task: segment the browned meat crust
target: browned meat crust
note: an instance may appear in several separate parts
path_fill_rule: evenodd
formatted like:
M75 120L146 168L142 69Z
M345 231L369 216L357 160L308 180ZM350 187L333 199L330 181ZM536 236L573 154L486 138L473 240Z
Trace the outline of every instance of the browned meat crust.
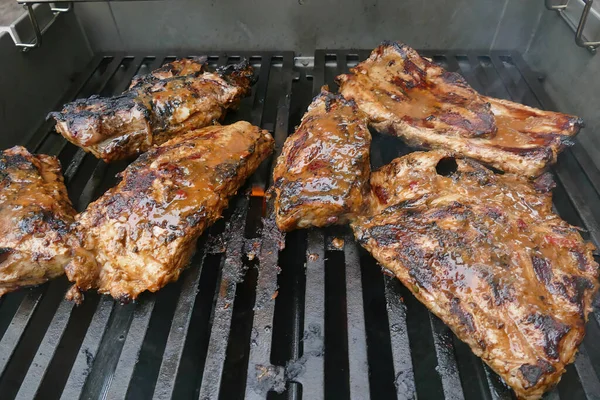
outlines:
M206 57L195 57L193 58L185 58L176 60L165 64L159 68L147 74L134 76L129 88L132 88L139 85L157 80L161 80L171 78L177 76L198 75L206 71Z
M358 110L354 103L346 101L342 96L332 94L324 87L320 94L314 99L296 132L287 139L274 171L274 181L276 222L279 228L284 231L313 226L321 227L337 223L345 223L350 216L362 211L363 197L368 187L370 168L369 150L371 136L368 130L366 116Z
M561 113L542 111L508 101L489 98L477 94L460 75L445 70L419 55L408 46L391 42L387 42L376 48L368 59L352 69L350 74L339 76L340 92L348 99L352 99L369 117L374 128L380 131L401 137L411 145L420 147L444 149L479 160L502 170L532 177L540 175L546 167L555 162L558 154L583 125L583 121L579 118Z
M552 212L550 190L553 184L551 175L544 175L534 183L513 174L498 175L474 161L449 158L445 152L412 152L373 173L370 180L374 202L370 214L359 218L352 225L357 239L383 265L394 272L419 300L441 319L524 399L536 399L558 382L567 364L572 362L585 333L584 328L594 295L598 288L598 266L592 255L593 246L584 242L577 230Z
M207 227L219 218L229 199L260 164L273 150L274 142L269 133L244 121L226 126L210 126L175 138L143 154L123 172L121 182L102 196L77 217L76 232L79 243L74 250L74 258L66 268L67 277L75 284L67 297L77 301L81 300L81 291L97 288L99 292L111 295L122 302L134 299L142 292L148 290L154 292L178 278L194 251L197 239Z
M227 110L237 108L240 99L250 91L252 72L252 67L246 62L220 69L216 72L207 72L199 60L180 60L169 64L156 71L135 79L130 89L118 96L107 98L95 96L66 104L61 112L51 114L56 120L56 129L68 140L106 162L110 162L128 158L148 150L151 146L161 144L178 134L209 125L223 118Z
M75 212L69 200L61 172L61 167L57 158L45 155L32 155L25 148L18 146L1 152L0 162L0 296L23 287L41 284L64 273L64 267L70 259L70 249L68 245L70 234L70 226L74 221Z

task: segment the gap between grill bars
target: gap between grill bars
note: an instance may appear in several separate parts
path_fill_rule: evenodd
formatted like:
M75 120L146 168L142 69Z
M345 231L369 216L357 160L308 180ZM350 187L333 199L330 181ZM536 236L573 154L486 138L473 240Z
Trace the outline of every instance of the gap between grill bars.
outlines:
M192 262L179 281L154 294L143 294L138 302L122 306L105 297L89 292L83 305L76 308L62 298L69 285L65 278L3 297L0 303L0 390L3 398L78 398L321 399L325 398L380 399L444 398L449 399L514 399L512 392L441 321L429 313L398 281L382 273L373 258L355 243L348 228L300 231L287 234L283 251L279 249L280 238L273 230L264 196L248 196L249 187L269 188L273 162L288 134L292 132L311 100L324 83L336 90L333 78L369 55L365 50L317 50L312 68L295 67L292 52L196 52L192 55L207 55L212 66L225 65L247 57L257 70L257 80L250 96L242 101L239 111L229 114L226 123L244 119L271 131L276 139L276 154L262 165L230 205L223 218L202 237ZM425 51L425 55L452 71L460 71L474 88L486 94L552 110L554 106L519 54L504 52ZM585 237L600 245L598 226L600 174L582 144L577 144L563 154L554 170L558 183L554 195L556 208L564 220L586 228ZM53 132L52 121L44 121L26 145L31 151L57 155L62 163L70 196L79 211L116 183L115 175L127 166L124 162L107 165L70 144ZM172 59L174 55L109 54L95 56L63 95L56 109L73 98L121 93L135 74L145 73ZM588 332L576 361L546 399L600 399L600 330L597 313L588 324ZM376 168L409 151L398 139L373 134L372 161ZM345 240L342 250L329 245L334 237Z

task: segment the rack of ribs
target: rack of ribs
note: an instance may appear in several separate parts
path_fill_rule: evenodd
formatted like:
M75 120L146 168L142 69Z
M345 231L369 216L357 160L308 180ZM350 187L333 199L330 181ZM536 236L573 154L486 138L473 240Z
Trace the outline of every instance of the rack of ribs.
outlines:
M70 202L62 176L60 163L57 158L45 155L32 155L25 148L18 146L1 152L0 160L0 296L23 287L41 284L64 273L64 266L70 261L70 249L69 245L70 229L76 213Z
M598 288L598 265L592 257L593 245L584 242L577 229L555 215L552 210L551 189L554 183L548 172L534 182L515 174L497 174L473 160L451 158L444 151L413 152L398 159L372 174L370 181L372 197L371 210L351 223L356 238L380 263L393 272L404 285L463 341L514 389L519 398L536 399L558 382L567 364L573 362L579 345L583 340L588 313L592 310L592 299Z
M82 213L77 216L74 230L77 241L72 262L66 268L67 277L75 284L66 297L80 303L82 299L81 291L97 288L99 292L110 295L123 302L135 299L143 291L157 291L169 282L177 280L193 253L198 238L207 227L216 221L227 206L229 199L272 151L275 143L269 133L245 121L226 126L216 125L193 131L175 138L143 154L122 172L120 183L94 202Z
M369 149L371 141L371 136L368 130L366 117L353 102L346 101L342 96L331 94L325 86L319 95L313 100L295 133L287 139L274 171L275 211L277 225L283 232L312 226L321 227L337 223L346 223L349 217L362 211L363 195L367 192L370 169Z
M227 110L237 108L241 98L250 92L251 81L253 70L246 61L219 69L215 72L206 71L202 60L191 60L185 59L172 62L146 75L134 78L131 87L121 95L109 98L94 96L66 104L60 112L49 113L56 121L56 130L71 142L107 162L130 158L149 149L152 145L159 145L173 137L191 130L207 126L223 119Z
M504 171L517 173L532 177L539 176L547 167L555 162L558 154L584 124L580 118L560 113L539 110L509 101L482 96L472 89L459 74L447 71L425 58L408 46L393 42L385 42L372 52L368 59L351 69L351 73L338 76L340 92L345 98L354 100L361 110L367 114L373 127L381 132L398 136L414 147L446 149L460 155L473 158Z

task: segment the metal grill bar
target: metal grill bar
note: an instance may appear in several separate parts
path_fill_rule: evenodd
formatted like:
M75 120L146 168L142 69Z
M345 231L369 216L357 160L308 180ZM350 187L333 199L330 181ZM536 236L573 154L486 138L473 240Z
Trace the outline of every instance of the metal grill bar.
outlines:
M302 355L294 366L293 380L302 384L303 399L324 399L324 335L325 331L324 324L325 284L324 270L325 264L325 239L321 230L311 230L308 232L307 247L306 274L305 303L302 343Z
M0 376L4 373L6 367L18 343L30 320L32 315L42 296L43 290L44 288L38 287L28 293L21 303L19 308L14 316L10 325L4 334L0 343Z
M236 215L232 218L230 231L227 236L233 235L227 245L225 257L222 261L222 277L219 285L218 296L215 306L211 334L200 391L199 400L217 398L221 388L221 383L224 367L226 351L231 328L231 321L233 314L233 308L237 285L243 278L243 268L241 251L243 247L243 233L248 205L248 198L243 198L236 207Z
M275 300L277 296L277 276L279 272L278 260L280 241L284 239L279 237L272 215L273 210L272 203L267 204L267 219L263 223L261 235L261 246L258 257L259 265L252 331L252 335L246 383L246 398L266 398L267 392L273 390L281 392L285 387L285 372L283 366L273 366L270 359L275 306ZM267 186L272 184L272 171L275 165L275 159L280 153L288 131L289 112L293 59L291 54L286 54L283 59L283 87L278 102L274 136L276 142L275 146L276 150L266 178Z
M38 389L46 373L49 364L56 351L58 345L66 327L69 319L70 313L73 307L73 303L67 300L63 300L56 312L40 346L38 352L34 358L17 394L16 399L26 399L33 398L37 395Z
M362 282L358 245L350 234L344 238L344 253L347 273L346 274L347 319L348 329L348 351L350 383L350 399L366 399L370 398L369 381L369 369L367 357L367 345L363 299Z
M246 197L236 209L236 216L233 220L230 233L226 237L231 237L230 242L226 245L227 249L222 269L222 274L219 293L214 310L213 325L207 354L199 397L201 399L218 397L221 390L221 385L225 363L227 348L229 344L230 332L234 309L234 302L238 284L242 281L244 273L244 267L241 253L244 246L244 229L247 217L249 202ZM271 66L271 59L270 55L261 56L259 79L253 92L251 121L260 127L262 120L266 92L268 85Z
M64 400L80 398L82 393L86 378L88 377L90 369L97 354L102 339L106 330L108 322L115 304L111 297L105 296L99 302L95 312L70 373L61 397Z

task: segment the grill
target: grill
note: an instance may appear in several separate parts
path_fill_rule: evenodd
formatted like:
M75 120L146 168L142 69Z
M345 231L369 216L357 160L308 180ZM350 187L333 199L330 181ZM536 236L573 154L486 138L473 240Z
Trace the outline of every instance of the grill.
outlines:
M62 298L69 284L64 277L33 289L13 293L0 300L0 391L2 398L127 399L149 398L250 399L439 399L514 399L511 390L394 278L380 271L373 258L355 243L347 227L292 232L285 237L285 249L279 251L280 237L266 211L270 206L257 188L268 189L274 158L265 162L231 203L223 218L203 235L189 267L177 281L155 294L144 293L135 304L119 305L109 297L90 292L82 306L76 307ZM242 118L273 132L277 144L275 158L311 100L324 83L335 89L333 78L369 55L369 51L317 51L313 58L294 58L293 52L194 52L209 55L209 62L216 67L248 58L256 69L258 78L250 97L243 100L239 112L229 114L226 124ZM548 109L555 107L542 89L541 78L531 71L516 52L421 52L449 70L461 72L472 86L482 93ZM587 152L578 143L563 153L554 171L558 182L554 194L555 208L569 223L587 228L583 235L600 247L600 197L600 175ZM32 151L57 155L63 164L67 185L75 207L81 210L116 182L115 174L126 168L123 162L107 165L53 134L52 122L47 120L25 145ZM135 74L147 72L172 59L171 54L158 56L118 54L97 54L65 91L57 109L66 101L95 94L110 95L122 92ZM545 399L600 399L600 311L594 311L575 363L569 367L558 386ZM372 159L375 169L410 150L397 139L373 133Z

